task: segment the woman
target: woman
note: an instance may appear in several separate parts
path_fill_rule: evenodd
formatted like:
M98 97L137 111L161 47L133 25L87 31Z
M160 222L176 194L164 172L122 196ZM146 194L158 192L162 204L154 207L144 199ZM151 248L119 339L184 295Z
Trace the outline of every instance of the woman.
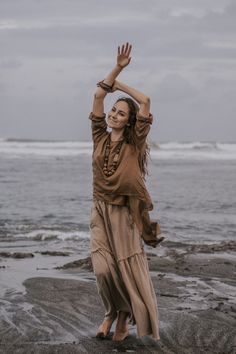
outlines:
M94 272L96 276L98 292L105 307L105 316L95 335L100 338L105 338L109 333L113 322L117 319L113 340L122 342L128 335L128 323L136 324L138 336L151 335L154 339L159 340L156 297L149 272L147 260L143 245L143 241L155 247L162 238L157 238L156 225L151 223L148 213L152 208L152 203L144 183L148 151L146 139L153 118L150 112L150 99L142 93L116 80L121 71L130 63L131 44L127 43L118 48L117 63L113 69L104 80L98 83L93 103L93 110L90 115L94 147L93 156L93 203L90 226L91 234L91 255ZM104 111L104 99L108 92L112 92L119 90L132 97L123 97L117 100L108 114L106 123ZM107 127L111 128L111 132L107 132Z

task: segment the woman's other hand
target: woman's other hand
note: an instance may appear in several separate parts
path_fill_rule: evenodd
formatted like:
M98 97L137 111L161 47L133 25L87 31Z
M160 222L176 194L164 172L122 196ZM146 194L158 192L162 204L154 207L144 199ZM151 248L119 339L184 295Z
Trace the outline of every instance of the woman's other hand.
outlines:
M131 59L130 55L132 47L132 45L127 42L125 45L124 43L120 49L120 45L118 48L117 61L117 65L121 67L122 69L128 65L130 63Z

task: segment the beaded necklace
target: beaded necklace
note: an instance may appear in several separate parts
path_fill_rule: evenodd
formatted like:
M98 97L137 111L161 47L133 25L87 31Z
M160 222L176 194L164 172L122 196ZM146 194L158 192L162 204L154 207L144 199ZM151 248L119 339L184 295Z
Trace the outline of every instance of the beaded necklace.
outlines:
M112 166L110 170L108 170L108 165L109 157L111 149L110 147L111 145L111 135L109 134L106 145L105 149L105 153L103 169L104 174L108 177L112 175L113 175L117 168L118 161L121 148L124 141L125 140L121 140L117 146L116 148L114 157L112 162Z

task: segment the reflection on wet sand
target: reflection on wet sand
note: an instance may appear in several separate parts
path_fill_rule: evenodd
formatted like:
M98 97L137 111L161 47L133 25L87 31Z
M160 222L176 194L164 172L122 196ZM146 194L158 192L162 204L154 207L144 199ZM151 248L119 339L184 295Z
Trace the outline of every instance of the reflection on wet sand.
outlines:
M161 341L156 342L149 337L136 338L135 328L131 326L129 336L123 343L115 343L111 340L113 329L107 340L100 340L95 337L96 330L103 317L103 309L98 295L94 276L92 271L90 256L83 259L73 259L66 263L61 261L61 266L53 266L54 262L47 259L58 259L59 254L51 255L36 255L45 258L45 270L36 276L23 280L24 290L6 286L0 301L1 314L0 335L1 340L0 353L108 353L117 352L156 353L179 353L183 354L200 353L234 353L236 333L236 307L235 274L236 262L235 257L236 243L231 241L215 245L191 245L166 241L158 250L151 250L147 253L151 274L159 305ZM26 260L18 258L17 262L35 262L35 257ZM1 273L8 272L7 268L2 268ZM7 267L13 267L14 262ZM62 253L61 258L65 259Z

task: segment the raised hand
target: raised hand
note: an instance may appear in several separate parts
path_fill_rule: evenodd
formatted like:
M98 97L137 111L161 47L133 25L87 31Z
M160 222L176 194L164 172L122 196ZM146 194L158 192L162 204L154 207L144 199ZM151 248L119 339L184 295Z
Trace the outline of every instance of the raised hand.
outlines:
M122 68L126 67L129 64L131 60L130 53L131 53L132 45L127 42L127 43L122 45L122 47L118 46L117 62L118 63L116 64Z

